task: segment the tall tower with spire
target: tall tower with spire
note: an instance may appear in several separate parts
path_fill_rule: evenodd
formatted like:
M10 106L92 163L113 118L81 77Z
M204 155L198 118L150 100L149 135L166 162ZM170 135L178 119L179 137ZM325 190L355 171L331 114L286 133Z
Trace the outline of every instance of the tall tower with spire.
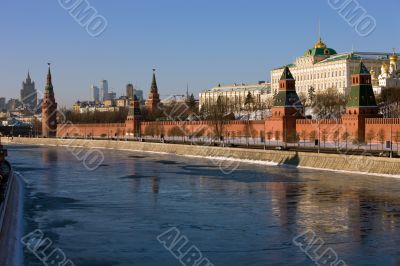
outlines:
M155 112L158 108L158 106L160 103L160 96L159 96L157 84L156 79L155 69L153 69L153 75L152 82L148 98L146 101L145 106L146 104L146 109L151 113Z
M52 83L52 80L50 64L49 62L48 67L47 81L46 83L45 90L42 103L42 133L43 137L56 137L57 133L57 104L55 100L54 91Z
M27 78L22 84L22 88L20 92L21 101L26 109L27 109L32 112L30 113L35 113L37 108L37 92L35 88L35 82L31 80L30 74L28 70Z

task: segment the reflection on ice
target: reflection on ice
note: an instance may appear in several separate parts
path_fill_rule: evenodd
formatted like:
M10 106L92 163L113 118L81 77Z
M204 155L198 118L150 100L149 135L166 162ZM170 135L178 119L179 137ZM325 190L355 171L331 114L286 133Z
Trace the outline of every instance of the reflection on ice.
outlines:
M226 175L208 160L159 154L105 151L104 166L90 173L64 149L42 147L31 149L21 147L10 147L11 160L28 181L26 200L26 231L42 230L53 237L56 245L64 250L76 265L180 265L158 242L156 237L169 228L176 227L185 235L216 265L312 265L312 261L292 243L293 237L306 230L312 230L349 265L396 265L400 263L400 252L397 247L400 242L400 179L364 176L309 170L302 170L264 165L243 165L233 173ZM41 265L37 260L26 253L26 265Z

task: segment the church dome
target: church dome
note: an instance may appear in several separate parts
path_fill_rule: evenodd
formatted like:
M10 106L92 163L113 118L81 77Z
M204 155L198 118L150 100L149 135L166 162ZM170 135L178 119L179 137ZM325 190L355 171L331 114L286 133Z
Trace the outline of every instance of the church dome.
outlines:
M390 61L397 61L398 60L398 56L394 53L389 57Z
M314 46L315 49L326 49L327 47L326 45L322 40L320 36L317 42Z
M312 49L307 50L304 55L307 56L329 56L336 55L337 53L334 49L328 48L326 44L323 42L321 38L319 38L317 42Z
M389 73L389 66L384 62L382 65L382 72L385 73Z

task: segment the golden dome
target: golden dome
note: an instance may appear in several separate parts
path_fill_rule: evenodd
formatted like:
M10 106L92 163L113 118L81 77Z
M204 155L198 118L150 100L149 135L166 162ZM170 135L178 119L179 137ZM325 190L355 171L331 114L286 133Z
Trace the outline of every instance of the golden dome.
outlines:
M384 62L382 65L382 72L385 73L389 73L389 66Z
M397 55L393 53L390 57L389 56L390 61L397 61L398 60L398 56Z
M375 79L373 80L377 79L377 76L375 71L372 67L370 71L370 72L372 79Z
M326 45L322 40L320 36L317 42L314 47L316 49L320 48L321 49L326 49L327 47Z

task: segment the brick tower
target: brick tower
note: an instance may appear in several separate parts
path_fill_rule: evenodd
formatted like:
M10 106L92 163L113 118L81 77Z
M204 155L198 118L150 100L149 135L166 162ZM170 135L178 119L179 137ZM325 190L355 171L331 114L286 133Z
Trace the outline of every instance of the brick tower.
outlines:
M371 79L371 74L362 62L354 68L352 76L352 86L349 95L348 102L346 108L346 114L342 116L343 125L350 135L350 138L358 140L361 144L365 142L365 118L379 118L383 116L378 113L379 112L372 86Z
M127 119L125 125L126 123L126 132L128 133L132 133L135 137L139 137L140 135L140 123L142 118L140 108L140 104L138 99L136 95L133 95L134 99L130 103L129 111Z
M151 113L153 113L156 111L157 111L159 103L160 103L160 97L158 93L158 89L156 80L155 69L153 69L153 75L151 89L150 87L150 92L145 104L146 105L146 109Z
M266 132L271 131L275 139L280 138L278 139L282 140L286 142L295 140L296 134L296 120L303 118L303 107L298 96L296 91L295 80L293 76L288 67L285 68L279 82L279 91L274 100L274 105L272 109L272 116L265 121L266 125Z
M43 137L56 137L57 133L57 104L55 100L51 74L50 64L49 62L48 67L47 82L45 88L42 104L42 133Z

